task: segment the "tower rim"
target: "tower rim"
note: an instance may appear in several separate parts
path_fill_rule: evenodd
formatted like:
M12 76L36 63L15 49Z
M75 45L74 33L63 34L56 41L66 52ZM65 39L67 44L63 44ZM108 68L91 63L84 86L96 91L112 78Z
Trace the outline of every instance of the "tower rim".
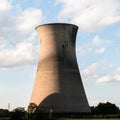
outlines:
M45 23L47 24L42 24L35 27L35 31L38 27L44 26L55 25L69 25L74 26L77 30L79 27L77 25L69 23Z

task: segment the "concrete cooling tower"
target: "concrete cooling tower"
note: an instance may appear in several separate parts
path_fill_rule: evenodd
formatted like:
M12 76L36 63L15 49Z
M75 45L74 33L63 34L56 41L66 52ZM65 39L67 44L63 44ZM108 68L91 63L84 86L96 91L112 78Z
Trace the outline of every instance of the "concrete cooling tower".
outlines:
M42 109L48 109L52 108L54 113L69 113L67 112L74 113L81 113L90 112L89 106L83 86L78 66L76 56L75 44L76 42L76 35L78 27L74 25L70 24L62 23L54 23L52 24L46 24L36 27L36 30L38 35L40 46L40 57L37 70L36 77L33 89L31 98L30 103L35 103Z

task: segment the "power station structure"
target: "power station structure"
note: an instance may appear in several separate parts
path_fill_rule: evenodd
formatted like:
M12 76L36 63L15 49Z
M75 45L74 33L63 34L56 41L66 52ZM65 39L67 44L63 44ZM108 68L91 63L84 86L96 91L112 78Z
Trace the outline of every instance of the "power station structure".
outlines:
M77 62L76 55L75 45L76 43L76 36L78 28L76 25L63 23L54 23L50 24L46 24L35 27L38 35L40 46L40 57L37 70L36 77L30 101L30 103L34 103L38 105L40 109L53 109L53 112L58 113L83 113L90 112L90 110L86 96L82 82Z

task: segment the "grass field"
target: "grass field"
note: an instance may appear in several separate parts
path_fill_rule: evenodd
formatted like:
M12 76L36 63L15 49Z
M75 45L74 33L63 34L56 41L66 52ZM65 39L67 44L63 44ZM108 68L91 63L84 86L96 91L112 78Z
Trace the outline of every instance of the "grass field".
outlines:
M97 118L86 119L82 119L78 118L80 119L70 118L61 118L56 120L120 120L120 118L110 118L102 119L104 118L100 119L102 118L95 119ZM0 120L11 120L8 118L4 119L0 118Z
M88 118L90 119L85 118L87 119L82 119L78 118L80 119L70 118L61 118L56 120L120 120L120 118L90 118L92 119ZM0 120L11 120L9 119L4 119L0 118Z
M101 119L102 118L94 119L95 118L87 119L76 119L68 118L70 119L64 118L59 119L57 120L120 120L120 118L116 118L116 119L111 118Z
M116 118L117 119L113 118L115 119L111 118L103 119L99 118L101 119L58 119L61 120L120 120L120 119Z

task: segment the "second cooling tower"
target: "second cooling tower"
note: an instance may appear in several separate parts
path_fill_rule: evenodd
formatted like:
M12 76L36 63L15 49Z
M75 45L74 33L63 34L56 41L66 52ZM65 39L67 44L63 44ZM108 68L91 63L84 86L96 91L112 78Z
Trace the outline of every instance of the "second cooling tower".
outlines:
M40 57L37 70L36 77L30 102L32 103L36 103L41 109L48 109L52 108L54 113L55 112L59 113L72 112L88 112L90 111L88 103L83 86L80 74L78 67L76 56L75 44L76 42L76 35L78 27L71 24L56 23L52 24L49 24L41 25L36 28L38 35L40 46Z

